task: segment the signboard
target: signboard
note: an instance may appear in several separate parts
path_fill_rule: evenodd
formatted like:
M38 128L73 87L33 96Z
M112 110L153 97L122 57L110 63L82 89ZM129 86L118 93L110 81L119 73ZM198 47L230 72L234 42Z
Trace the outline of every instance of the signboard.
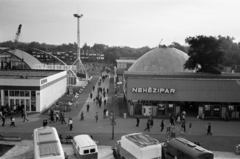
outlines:
M173 94L177 91L175 89L169 88L155 88L150 87L146 88L132 88L132 93L158 93L162 94L160 93L167 94Z
M72 70L76 70L76 66L74 65L53 65L39 64L35 64L35 69L40 69L55 70L67 70L65 71Z
M47 78L43 79L42 79L40 83L41 83L42 86L44 84L47 83Z

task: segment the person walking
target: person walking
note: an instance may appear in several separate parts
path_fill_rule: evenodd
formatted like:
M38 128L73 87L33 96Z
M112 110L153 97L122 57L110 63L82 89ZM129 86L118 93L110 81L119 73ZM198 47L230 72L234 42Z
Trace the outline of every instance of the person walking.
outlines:
M161 126L161 133L164 129L164 124L165 126L164 121L163 119L160 126Z
M98 120L98 113L97 111L95 117L97 123Z
M92 99L92 95L94 94L90 93L90 99Z
M106 113L107 111L106 106L103 111L103 118L106 118Z
M29 121L27 118L27 112L25 110L24 113L23 122L25 122L25 120Z
M106 108L106 99L104 99L104 105Z
M102 102L102 98L100 98L99 102L99 106L101 109Z
M62 120L61 121L63 125L63 123L66 124L65 117L64 113L62 113Z
M70 131L72 131L73 126L73 122L72 118L69 118L68 125L69 123Z
M148 130L149 132L150 130L150 119L148 119L147 123L147 127L144 131Z
M80 120L84 120L84 115L82 111L81 114Z
M137 121L136 127L139 127L140 120L138 116L137 117L136 119Z
M207 135L212 135L211 130L211 124L209 122L207 126L206 124L207 130Z
M192 123L190 123L189 126L189 135L191 133L192 125Z
M54 122L54 112L52 108L50 111L50 123Z
M78 101L75 102L75 106L77 109L78 105Z
M21 111L20 109L21 113L22 119L24 116L24 105L22 103L20 107Z
M43 120L43 127L46 127L48 124L47 118L46 120Z
M152 117L151 115L150 122L150 128L152 128L154 124L154 122Z
M63 112L61 110L59 116L61 124L63 124Z
M2 126L4 127L5 126L5 122L6 118L4 112L2 115Z
M182 132L186 132L186 126L184 121L183 121L181 126Z
M13 115L10 120L11 120L11 122L10 126L14 126L15 128L15 119Z
M170 120L170 122L171 126L175 126L174 122L174 118L173 115L171 115Z
M89 112L90 105L88 103L87 106L87 112Z
M61 121L59 119L59 115L57 111L56 113L56 122Z

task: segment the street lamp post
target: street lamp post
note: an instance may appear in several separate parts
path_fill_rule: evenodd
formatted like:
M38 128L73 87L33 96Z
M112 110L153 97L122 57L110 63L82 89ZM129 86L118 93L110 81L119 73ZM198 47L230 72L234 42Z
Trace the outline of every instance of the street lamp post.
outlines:
M114 102L113 105L114 109L113 107L113 112L111 124L112 124L112 140L114 140L114 132L115 118L115 109L117 96L117 92L115 92L119 90L117 89L115 83L116 85L116 79L114 75L114 99L113 97Z
M114 140L114 125L116 124L115 121L115 108L116 104L117 94L115 94L114 97L114 105L112 106L114 106L112 120L111 122L112 126L112 140Z
M80 21L79 19L83 17L83 15L82 14L78 15L80 14L74 14L74 18L75 16L78 20L77 23L78 21L77 26L77 57L78 61L77 66L77 72L80 72L80 66L81 68L80 64L81 66L80 61L81 61L80 56L80 28L79 30L80 23L79 25Z

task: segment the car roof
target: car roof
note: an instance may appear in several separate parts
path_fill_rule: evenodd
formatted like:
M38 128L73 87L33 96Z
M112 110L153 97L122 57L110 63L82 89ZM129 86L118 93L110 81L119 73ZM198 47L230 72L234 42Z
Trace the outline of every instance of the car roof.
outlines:
M82 147L96 146L96 144L89 135L84 134L82 135L78 135L74 137L74 140L78 146L84 148Z

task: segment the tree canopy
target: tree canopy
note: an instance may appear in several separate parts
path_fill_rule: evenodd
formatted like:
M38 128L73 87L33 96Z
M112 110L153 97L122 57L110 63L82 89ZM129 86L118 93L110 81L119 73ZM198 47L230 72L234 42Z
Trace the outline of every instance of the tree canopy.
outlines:
M200 36L193 37L189 37L185 39L186 43L188 43L190 46L188 54L190 56L189 58L184 65L184 69L196 70L196 72L203 72L208 73L221 74L222 66L222 64L225 60L225 53L221 48L221 39L211 36L207 37L207 36L200 35Z

